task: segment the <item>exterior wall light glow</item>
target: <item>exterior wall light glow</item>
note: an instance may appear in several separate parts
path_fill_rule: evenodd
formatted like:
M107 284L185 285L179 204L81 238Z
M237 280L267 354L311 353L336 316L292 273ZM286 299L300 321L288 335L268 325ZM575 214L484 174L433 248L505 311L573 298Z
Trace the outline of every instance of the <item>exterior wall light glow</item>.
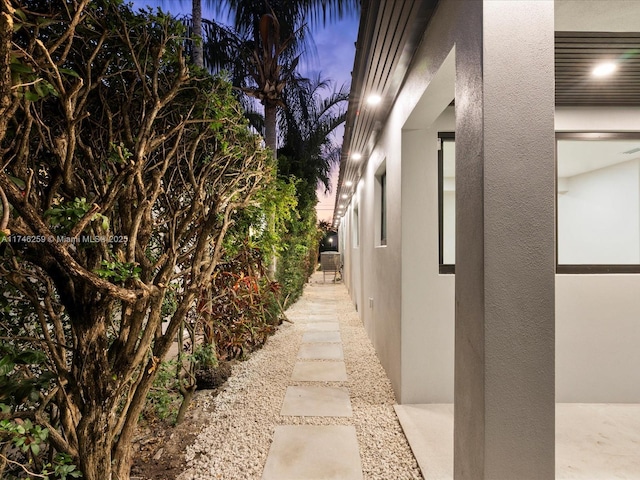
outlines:
M339 204L339 209L343 209L344 207L344 206L342 203L340 206Z
M345 199L349 197L348 196L347 194L343 194L342 193L341 198Z
M346 181L345 184L346 187L351 187L353 184L353 182L351 181Z
M595 67L592 71L592 75L598 77L602 77L610 75L617 70L617 66L615 63L607 62L609 63L602 63Z
M382 96L376 94L372 94L367 97L367 104L374 106L380 104L382 100Z
M362 155L360 153L356 152L351 155L351 159L356 161L361 159L362 157Z

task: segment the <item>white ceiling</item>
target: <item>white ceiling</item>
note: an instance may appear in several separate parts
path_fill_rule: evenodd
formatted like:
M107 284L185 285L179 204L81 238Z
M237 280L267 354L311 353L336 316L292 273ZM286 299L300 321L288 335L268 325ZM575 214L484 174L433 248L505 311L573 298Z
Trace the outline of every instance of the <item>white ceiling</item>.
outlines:
M556 0L554 5L555 15L555 31L606 32L637 32L640 25L640 0Z
M640 149L640 139L634 140L568 140L560 139L557 146L558 152L558 177L570 177L625 162L640 159L640 150L630 154L623 153L635 149Z

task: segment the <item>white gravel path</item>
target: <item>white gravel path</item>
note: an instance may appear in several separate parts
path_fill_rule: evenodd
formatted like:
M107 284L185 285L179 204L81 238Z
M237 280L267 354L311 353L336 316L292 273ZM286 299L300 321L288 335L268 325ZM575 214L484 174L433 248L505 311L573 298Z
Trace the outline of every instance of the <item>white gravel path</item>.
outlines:
M247 361L236 364L224 390L214 398L200 397L198 402L212 402L210 421L187 450L186 457L188 468L177 480L257 480L261 477L276 425L354 425L357 431L364 480L399 480L422 479L420 471L400 426L393 408L395 400L391 386L348 296L343 284L322 284L322 275L315 274L300 300L286 312L294 324L284 323L259 351L253 353ZM346 386L350 393L353 417L280 417L280 412L287 385L330 385L322 382L293 382L291 376L305 328L299 320L310 313L312 305L329 305L338 314L348 380L344 382L331 382L330 386Z

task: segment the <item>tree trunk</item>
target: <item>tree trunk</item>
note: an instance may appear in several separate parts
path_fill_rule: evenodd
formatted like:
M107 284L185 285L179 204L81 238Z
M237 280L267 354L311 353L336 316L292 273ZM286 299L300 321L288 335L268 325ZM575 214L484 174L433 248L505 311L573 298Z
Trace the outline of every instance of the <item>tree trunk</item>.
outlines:
M74 325L77 341L77 349L74 354L72 370L75 397L74 402L79 406L81 416L76 429L78 441L78 451L81 471L85 480L111 480L113 476L112 467L112 444L113 436L111 415L115 392L110 378L112 373L107 357L108 343L107 339L105 309L99 305L92 304L88 297L81 294L87 292L80 286L76 286L76 295L79 301L69 304L68 312Z
M180 424L183 421L189 406L191 402L197 387L197 384L186 386L181 386L180 391L181 395L183 396L183 400L180 406L176 419L176 424Z
M192 28L193 60L194 64L200 67L204 67L203 56L203 48L202 43L203 39L202 22L202 11L201 0L192 0Z
M265 104L265 143L267 147L271 149L275 159L277 159L277 107L274 103L266 101ZM277 262L277 257L275 252L271 252L271 256L268 267L268 277L274 282L276 278ZM275 228L275 214L272 214L268 221L271 225L271 228Z
M11 106L13 98L11 89L12 85L11 71L10 67L11 59L11 42L13 31L13 23L12 18L9 13L5 11L5 5L0 13L0 138L4 138L6 131L7 124L10 118L7 112Z
M101 406L94 403L90 408L90 412L85 411L79 423L77 430L79 442L79 450L80 470L82 471L84 480L113 480L112 469L111 442L111 432L108 431L108 412L101 411ZM118 480L128 480L128 474L126 478L118 478Z
M274 102L265 101L265 141L266 147L271 148L274 158L277 158L277 107Z

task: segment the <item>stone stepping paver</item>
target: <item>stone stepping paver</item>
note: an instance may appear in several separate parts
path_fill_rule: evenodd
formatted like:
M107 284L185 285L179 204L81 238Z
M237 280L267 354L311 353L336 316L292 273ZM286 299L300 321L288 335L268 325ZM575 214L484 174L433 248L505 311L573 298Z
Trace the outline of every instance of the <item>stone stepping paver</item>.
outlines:
M338 425L332 426L323 426L301 425L299 426L276 426L274 437L267 459L266 465L261 480L362 480L363 478L355 427Z
M336 316L337 314L336 310L334 309L327 309L325 310L312 310L308 312L308 315L317 316Z
M341 343L341 336L339 331L308 331L303 334L302 341L304 343Z
M323 381L327 382L340 381L347 381L347 376L345 364L344 362L323 362L314 361L310 362L297 362L294 366L292 377L292 380L297 381Z
M337 315L325 314L319 315L321 314L311 314L297 320L300 323L326 322L337 322Z
M339 331L339 322L312 322L306 324L306 331Z
M344 360L344 355L341 343L303 343L300 348L297 358L302 359L329 360Z
M280 426L276 428L261 480L363 480L363 475L355 426L335 425L294 425ZM291 382L344 382L348 381L337 312L333 296L322 295L326 298L317 298L307 306L306 312L298 312L293 320L305 330L291 377ZM284 417L353 417L348 388L309 385L305 386L287 386L280 414Z
M281 416L307 416L330 417L352 417L352 410L348 391L346 388L317 386L289 386L286 391L281 412Z

